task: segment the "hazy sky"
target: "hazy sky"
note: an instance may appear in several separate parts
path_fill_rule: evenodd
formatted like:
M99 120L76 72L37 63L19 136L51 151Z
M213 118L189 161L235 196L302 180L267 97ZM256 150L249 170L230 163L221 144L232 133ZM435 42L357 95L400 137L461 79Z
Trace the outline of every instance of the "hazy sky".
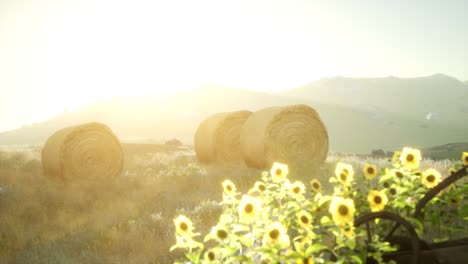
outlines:
M268 91L274 91L298 86L319 78L334 76L372 77L387 76L412 77L443 73L468 81L468 1L405 1L362 1L321 1L303 0L267 1L241 0L232 1L210 0L170 1L62 0L0 0L0 131L12 129L22 125L47 119L64 111L112 96L156 94L169 90L192 88L204 83L216 83L236 88L240 87Z

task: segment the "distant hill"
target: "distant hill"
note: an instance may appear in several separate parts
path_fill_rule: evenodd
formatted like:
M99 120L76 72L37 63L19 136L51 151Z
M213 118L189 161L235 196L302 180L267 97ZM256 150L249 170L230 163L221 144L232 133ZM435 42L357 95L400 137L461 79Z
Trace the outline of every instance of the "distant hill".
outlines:
M435 146L423 149L422 152L423 157L426 157L438 160L440 159L444 159L461 160L462 153L468 151L468 142L463 142L461 143L452 143L439 146Z
M384 78L345 78L341 77L325 78L307 85L286 91L281 94L298 98L306 98L339 105L356 107L379 114L391 113L412 119L423 126L430 126L434 123L450 124L468 121L468 85L452 77L441 74L435 74L430 76L417 78L398 78L393 76Z
M110 126L121 140L133 142L152 141L177 138L189 145L193 145L193 135L200 122L214 113L244 109L254 111L265 107L282 105L301 104L310 105L318 111L328 129L330 140L330 150L340 152L367 153L374 149L396 150L406 145L421 148L445 144L449 142L468 142L468 85L445 75L435 75L427 77L410 79L401 79L394 77L369 79L337 78L324 79L281 94L272 94L233 89L211 85L184 92L174 93L164 96L116 98L94 104L73 112L69 112L47 121L0 134L0 144L42 144L54 131L67 126L94 121L102 122Z

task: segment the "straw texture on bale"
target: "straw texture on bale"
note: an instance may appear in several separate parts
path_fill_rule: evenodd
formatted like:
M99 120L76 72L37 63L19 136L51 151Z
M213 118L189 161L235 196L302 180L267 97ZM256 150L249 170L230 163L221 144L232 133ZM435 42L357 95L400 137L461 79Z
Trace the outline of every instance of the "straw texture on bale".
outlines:
M50 136L42 150L42 164L44 175L65 180L93 180L114 178L121 173L123 166L123 154L120 142L110 129L106 125L99 123L89 123L62 129Z
M240 148L240 132L243 125L252 112L245 110L233 112L219 113L211 116L204 120L199 126L194 137L194 142L196 155L201 164L208 164L243 165L243 160Z
M274 161L288 164L290 168L300 171L310 171L325 161L328 151L329 140L327 130L317 112L311 107L304 105L292 105L294 106L274 107L266 108L253 113L246 121L241 131L241 151L246 165L253 168L262 169L270 169Z

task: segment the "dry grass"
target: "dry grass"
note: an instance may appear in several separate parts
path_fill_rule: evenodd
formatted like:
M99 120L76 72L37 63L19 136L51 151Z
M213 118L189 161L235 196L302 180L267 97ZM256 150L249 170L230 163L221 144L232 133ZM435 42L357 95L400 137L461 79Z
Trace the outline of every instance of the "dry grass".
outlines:
M193 218L199 230L206 233L217 220L220 210L217 203L221 198L221 182L227 177L233 178L244 191L253 183L258 172L245 169L243 175L234 175L233 171L214 168L207 170L200 168L194 160L193 151L168 149L166 146L148 151L145 145L139 153L133 145L126 154L128 159L123 176L111 182L72 184L54 181L42 176L40 165L26 171L23 166L31 161L24 160L13 164L9 159L0 170L0 239L0 263L171 263L181 252L169 253L169 247L175 243L172 218L182 212Z

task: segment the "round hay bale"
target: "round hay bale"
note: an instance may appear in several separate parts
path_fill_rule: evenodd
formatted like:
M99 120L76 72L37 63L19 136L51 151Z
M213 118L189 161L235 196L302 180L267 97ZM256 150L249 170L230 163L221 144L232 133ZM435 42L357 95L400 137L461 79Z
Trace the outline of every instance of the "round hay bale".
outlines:
M211 116L204 120L199 126L194 137L194 144L197 158L201 164L213 164L215 163L227 165L239 165L243 164L243 160L240 148L240 132L243 125L252 112L245 110L240 111L220 113Z
M106 179L114 178L121 173L123 166L123 154L120 142L110 129L106 125L99 123L89 123L62 129L50 136L42 150L42 165L44 175L69 181L72 180L85 179L89 180Z
M266 108L253 113L246 121L241 131L240 142L241 140L241 151L246 165L253 168L269 170L274 162L280 162L288 164L291 172L311 172L324 162L327 156L329 141L327 131L317 112L311 107L304 105L294 105L292 106Z

